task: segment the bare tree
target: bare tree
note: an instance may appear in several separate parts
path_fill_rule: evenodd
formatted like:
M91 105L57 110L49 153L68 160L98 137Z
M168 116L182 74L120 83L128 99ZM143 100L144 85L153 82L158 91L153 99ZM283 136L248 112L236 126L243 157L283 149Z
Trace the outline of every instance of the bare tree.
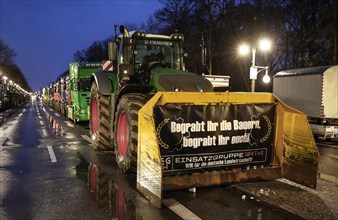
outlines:
M213 61L214 49L217 44L217 39L221 29L224 23L225 14L227 13L227 7L233 3L233 1L225 0L194 0L195 6L196 22L201 28L207 40L206 40L208 63L208 68L209 74L213 74Z
M74 61L83 62L87 61L88 62L95 62L104 60L108 60L108 41L113 39L110 37L105 40L101 41L96 41L91 44L88 48L81 50L76 51L74 54Z
M32 91L28 84L26 79L20 68L15 64L14 63L14 59L16 55L15 51L5 44L3 40L0 40L0 73L6 76L27 91Z
M0 41L0 64L8 63L12 63L14 58L16 55L16 53L11 48L6 45L2 39Z
M114 34L118 35L121 33L117 32L112 35L104 40L100 41L94 41L88 48L76 51L73 55L74 59L74 61L83 62L96 62L104 60L108 60L108 42L114 40ZM141 30L145 28L144 24L139 25L134 23L125 23L124 25L129 31L134 30ZM115 32L115 30L111 31Z
M337 49L334 45L337 40L337 25L335 25L337 19L335 13L337 5L334 0L302 0L294 1L291 0L287 1L283 1L282 6L284 10L285 19L284 28L285 38L282 39L284 47L285 55L284 64L281 65L285 68L296 68L335 64L336 62L334 53L335 54Z
M194 5L193 5L191 0L162 0L163 8L156 11L152 17L148 21L149 29L157 33L162 34L171 34L177 31L185 35L189 35L190 30L191 30L193 10Z
M249 91L249 79L248 75L251 62L249 58L239 58L236 51L241 39L249 40L251 44L262 36L267 36L273 41L273 50L267 54L263 54L257 51L257 65L268 65L271 73L275 73L282 69L298 68L323 65L337 65L337 35L338 31L337 18L337 0L271 0L267 1L257 0L161 0L163 7L155 12L148 20L147 24L137 27L148 32L158 34L171 34L176 31L185 35L184 48L189 55L185 59L186 65L190 71L201 73L201 45L205 46L207 53L207 68L209 74L222 74L230 75L233 88L238 91ZM75 57L81 60L93 61L103 59L102 53L106 53L105 42L95 42L85 50L76 51ZM257 86L260 86L257 79Z

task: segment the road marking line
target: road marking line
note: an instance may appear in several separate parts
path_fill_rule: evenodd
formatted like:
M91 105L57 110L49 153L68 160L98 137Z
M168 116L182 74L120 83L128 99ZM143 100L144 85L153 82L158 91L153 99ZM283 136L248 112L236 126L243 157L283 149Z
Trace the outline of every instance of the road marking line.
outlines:
M47 146L48 150L51 160L52 164L53 163L57 162L57 160L54 152L52 146Z
M46 129L42 129L43 135L43 137L47 137L47 133Z
M188 209L177 201L175 199L171 198L172 199L165 199L163 200L163 204L167 206L168 208L174 212L179 216L184 219L195 220L201 220L201 219Z
M81 135L81 137L90 143L93 144L93 142L91 138L90 138L86 135Z
M40 121L40 125L44 125L43 121Z

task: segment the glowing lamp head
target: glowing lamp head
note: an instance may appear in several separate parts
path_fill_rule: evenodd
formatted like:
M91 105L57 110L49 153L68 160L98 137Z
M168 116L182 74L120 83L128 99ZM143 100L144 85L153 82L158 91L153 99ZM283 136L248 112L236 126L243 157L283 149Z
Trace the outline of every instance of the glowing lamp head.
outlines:
M271 80L269 75L265 74L263 78L263 82L265 83L269 83L270 81Z
M239 54L241 55L245 55L249 54L250 50L250 47L248 45L244 44L243 44L239 46Z
M269 51L271 48L271 44L270 40L266 39L263 39L259 41L259 46L260 50L265 51Z

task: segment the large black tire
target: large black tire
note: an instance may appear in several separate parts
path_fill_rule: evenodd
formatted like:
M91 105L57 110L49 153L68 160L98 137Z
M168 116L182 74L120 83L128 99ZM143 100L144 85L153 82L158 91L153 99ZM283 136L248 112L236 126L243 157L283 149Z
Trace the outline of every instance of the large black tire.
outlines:
M99 93L98 88L95 82L91 85L90 109L90 116L89 120L90 132L93 143L94 148L100 150L112 150L113 148L110 139L111 128L109 111L110 101L109 96L106 96Z
M118 166L122 171L126 173L131 172L136 172L137 164L137 157L138 123L138 111L146 102L147 97L143 94L134 93L130 94L127 94L121 97L118 104L115 116L114 127L114 141L116 160Z

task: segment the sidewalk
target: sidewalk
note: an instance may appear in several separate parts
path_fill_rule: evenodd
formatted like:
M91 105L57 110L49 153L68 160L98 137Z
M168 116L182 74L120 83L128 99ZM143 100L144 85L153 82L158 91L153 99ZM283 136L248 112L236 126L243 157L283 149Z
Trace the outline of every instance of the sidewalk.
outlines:
M293 182L283 178L277 180L265 182L255 182L234 184L233 187L267 204L289 212L304 219L326 219L331 220L338 219L338 185L334 183L318 178L317 183L317 189L312 189Z
M9 116L13 114L13 113L17 111L17 107L16 109L10 109L3 112L0 112L0 126L7 120Z

